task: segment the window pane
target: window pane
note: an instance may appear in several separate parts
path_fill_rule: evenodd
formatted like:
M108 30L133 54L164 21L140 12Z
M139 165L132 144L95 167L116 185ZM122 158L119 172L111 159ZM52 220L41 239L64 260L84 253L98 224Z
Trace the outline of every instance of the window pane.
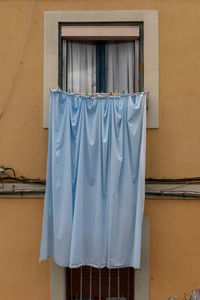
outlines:
M111 298L107 297L106 296L106 300L127 300L127 298L125 297L109 297Z
M67 292L67 296L66 300L90 300L109 300L107 299L113 300L117 299L122 300L133 300L134 296L134 269L130 268L110 269L112 270L106 269L108 268L98 269L94 268L85 266L85 267L73 269L66 268Z
M138 91L139 83L139 40L135 41L112 41L106 42L106 57L105 80L106 92L123 91L127 91L131 93L133 91Z
M92 296L91 299L90 299L89 295L88 297L82 297L82 299L81 298L80 296L76 296L72 298L74 299L73 300L95 300L94 296L93 298Z
M67 41L67 60L66 65L67 73L66 71L67 81L67 89L72 91L76 93L81 92L87 92L91 93L96 92L96 47L95 42L91 41Z
M63 46L62 50L63 54L63 89L66 90L66 89L76 93L85 92L91 93L100 92L110 92L121 91L135 92L139 91L139 41L92 41L71 41L63 40Z

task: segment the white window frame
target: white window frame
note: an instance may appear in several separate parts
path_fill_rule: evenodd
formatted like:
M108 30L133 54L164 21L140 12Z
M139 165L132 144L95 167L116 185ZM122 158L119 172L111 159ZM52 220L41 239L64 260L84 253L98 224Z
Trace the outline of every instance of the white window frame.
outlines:
M144 88L150 92L147 121L147 128L158 128L159 124L158 112L159 110L158 106L159 100L159 68L158 19L158 12L152 10L150 11L48 11L44 12L44 101L43 124L44 128L48 128L49 89L50 87L58 85L58 50L59 22L138 22L143 22L144 26Z
M135 270L134 275L134 300L149 300L149 258L150 244L149 246L150 238L150 216L145 216L143 220L143 231L142 238L141 261L141 267L139 270ZM51 259L51 300L66 300L66 293L67 289L66 282L66 273L65 268L57 266Z

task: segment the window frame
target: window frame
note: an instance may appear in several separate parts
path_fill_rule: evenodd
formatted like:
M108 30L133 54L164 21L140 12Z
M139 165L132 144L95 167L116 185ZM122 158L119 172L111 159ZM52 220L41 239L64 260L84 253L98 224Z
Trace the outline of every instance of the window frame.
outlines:
M63 67L62 63L63 55L62 48L63 50L62 44L62 40L63 38L61 32L62 34L62 27L65 26L80 26L84 27L91 26L112 26L116 27L121 26L119 27L128 26L135 26L139 27L139 38L135 38L139 40L139 88L141 91L144 87L144 28L143 30L144 25L143 22L87 22L83 23L77 22L59 22L59 44L58 49L59 47L58 54L58 85L62 90L63 84L63 78L62 73ZM103 86L103 90L101 87L100 90L102 91L104 90L105 82L104 82ZM96 41L102 43L105 40L98 40ZM95 38L91 38L91 40L96 40ZM133 39L127 38L127 40L131 40ZM105 41L110 39L106 38ZM87 39L80 39L83 40L89 40ZM98 86L101 86L100 82ZM67 39L65 40L71 40L69 39L65 38ZM118 40L118 38L115 39Z
M44 12L44 90L44 120L43 124L44 128L48 128L48 118L49 96L49 88L58 85L58 66L59 26L59 22L79 22L83 24L87 22L139 22L144 22L144 88L149 91L149 101L147 121L147 128L158 128L159 122L158 118L159 86L159 54L158 45L159 47L158 38L158 11L151 10L147 11L129 11L48 11Z

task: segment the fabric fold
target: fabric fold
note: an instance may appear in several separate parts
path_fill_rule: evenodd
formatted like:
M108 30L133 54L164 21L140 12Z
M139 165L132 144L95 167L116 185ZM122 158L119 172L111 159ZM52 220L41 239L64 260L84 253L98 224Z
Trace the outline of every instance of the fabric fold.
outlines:
M40 260L45 260L49 255L59 266L74 268L86 265L98 268L140 267L141 237L144 202L145 174L146 124L146 93L139 93L132 95L124 95L120 97L110 97L102 96L94 98L69 94L60 91L52 90L50 94L49 127L49 135L47 169L47 183L46 187L40 256Z

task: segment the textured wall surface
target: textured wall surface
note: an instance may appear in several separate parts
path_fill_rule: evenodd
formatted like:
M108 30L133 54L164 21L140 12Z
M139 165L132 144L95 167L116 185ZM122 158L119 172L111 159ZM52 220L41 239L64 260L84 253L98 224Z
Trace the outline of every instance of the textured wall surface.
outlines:
M200 1L194 0L109 0L70 0L66 1L35 1L29 32L20 65L6 109L0 120L0 165L14 168L19 176L36 177L44 178L46 170L46 160L48 133L43 127L43 11L51 10L159 10L159 22L160 104L159 109L160 129L148 130L147 137L147 177L186 177L199 176L200 164L200 157L199 153L200 145L199 131L200 109L200 87L199 83L200 73L200 61L199 57L200 49L199 31L200 25ZM182 300L184 292L190 294L191 290L200 286L200 271L199 254L200 244L199 235L200 221L199 214L200 200L147 200L145 208L145 214L151 216L150 291L150 300L164 300L173 295ZM49 262L38 264L42 217L43 200L39 199L0 199L0 235L1 239L0 250L0 299L31 300L50 300L50 285ZM31 1L0 1L0 35L1 39L0 54L0 80L1 84L0 97L0 114L7 97L17 64L26 29L29 14L31 7Z
M192 294L192 290L198 288L200 285L200 262L199 258L200 244L199 234L200 222L199 214L200 206L200 200L146 200L145 211L145 215L150 216L150 300L167 300L169 296L174 296L176 300L184 300L184 292L188 296Z
M200 264L199 257L200 241L199 236L200 220L199 215L200 205L200 201L196 200L147 200L145 207L145 215L150 216L150 300L167 300L169 296L174 296L178 299L183 299L184 293L191 294L192 289L200 287ZM0 299L14 300L50 300L50 276L49 261L38 263L42 221L43 199L7 199L0 198L0 235L1 239L0 248Z
M49 262L39 263L39 256L41 232L42 223L43 201L40 199L16 199L0 198L0 269L0 299L5 300L50 300L50 269Z
M200 17L200 2L195 0L170 0L166 1L160 0L137 0L133 1L127 0L122 1L116 0L107 1L77 0L73 1L36 1L34 8L28 36L20 66L6 110L0 121L0 134L1 146L0 153L1 159L0 164L13 167L16 169L18 175L22 175L30 177L45 177L47 144L47 130L43 129L43 11L48 10L150 10L159 10L159 49L160 55L159 59L160 67L160 102L159 111L160 129L148 129L147 142L147 176L156 177L190 177L199 175L200 157L199 153L200 143L199 133L200 89L199 81L200 73L200 62L199 58L200 46L199 37ZM0 111L6 100L18 59L26 28L31 7L31 1L0 1L0 34L1 38L0 59L1 68L0 73L1 90L0 95Z

